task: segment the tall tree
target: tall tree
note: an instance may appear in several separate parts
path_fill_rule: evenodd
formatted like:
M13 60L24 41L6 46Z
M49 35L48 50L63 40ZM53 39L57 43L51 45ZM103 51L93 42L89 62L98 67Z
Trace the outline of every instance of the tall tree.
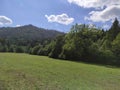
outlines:
M52 42L53 46L50 54L49 53L49 57L55 58L59 58L59 56L62 50L63 44L64 46L64 35L60 36L59 36L54 40L56 41Z
M120 56L120 33L119 33L116 38L112 43L112 50L119 58Z
M109 31L108 32L108 39L111 41L113 41L116 37L120 31L119 21L118 21L116 17L115 20L112 25Z

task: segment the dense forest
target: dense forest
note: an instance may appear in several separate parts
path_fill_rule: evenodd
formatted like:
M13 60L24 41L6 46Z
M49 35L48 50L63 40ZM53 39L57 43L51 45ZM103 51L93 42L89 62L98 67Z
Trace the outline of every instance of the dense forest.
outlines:
M22 52L20 53L24 52L23 53L28 51L30 47L31 48L35 46L39 43L43 45L44 43L48 43L49 42L55 38L60 35L63 35L64 33L56 31L57 30L48 30L43 28L39 28L35 26L31 25L24 25L26 26L16 27L4 27L0 28L0 52Z
M10 52L27 53L35 55L43 55L48 56L52 58L57 58L61 59L77 61L81 61L90 63L107 64L112 65L116 65L120 66L120 26L119 22L116 18L111 27L109 30L105 30L94 27L90 27L89 25L81 24L80 25L78 24L73 25L69 33L66 34L55 31L53 31L47 30L45 35L41 32L45 32L45 30L44 30L39 33L38 34L39 30L38 31L34 30L36 28L27 28L23 27L13 28L15 29L11 28L8 30L5 29L7 28L1 28L0 31L0 51L3 52ZM25 29L23 33L21 29L22 28L24 28ZM9 35L10 31L12 33L11 36ZM16 35L16 33L13 33L17 31L14 31L17 30L18 30ZM4 34L1 32L5 32L5 34ZM37 31L34 33L32 32ZM25 32L26 30L26 34Z

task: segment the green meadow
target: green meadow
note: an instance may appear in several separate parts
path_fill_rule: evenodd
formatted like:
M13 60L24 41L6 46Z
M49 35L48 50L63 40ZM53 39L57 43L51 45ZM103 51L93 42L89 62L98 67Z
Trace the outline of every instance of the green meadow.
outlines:
M0 90L120 90L120 68L107 67L105 66L95 65L82 63L69 61L54 59L43 56L37 56L25 54L5 53L0 53Z

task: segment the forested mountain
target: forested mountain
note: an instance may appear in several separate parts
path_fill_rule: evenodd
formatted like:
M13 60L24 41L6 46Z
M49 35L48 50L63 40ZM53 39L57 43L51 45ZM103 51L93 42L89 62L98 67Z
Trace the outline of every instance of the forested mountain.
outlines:
M39 44L43 45L48 43L55 38L60 35L63 35L64 33L58 31L45 29L36 27L37 26L29 25L24 25L26 26L16 27L4 27L0 28L0 52L27 52L27 53L32 50L29 49Z
M16 39L21 40L19 39L26 40L38 40L49 39L47 38L52 39L59 35L63 34L64 33L53 30L49 30L41 28L35 27L37 26L29 25L24 25L26 26L16 27L4 27L0 28L0 38L8 39L8 40L12 39Z

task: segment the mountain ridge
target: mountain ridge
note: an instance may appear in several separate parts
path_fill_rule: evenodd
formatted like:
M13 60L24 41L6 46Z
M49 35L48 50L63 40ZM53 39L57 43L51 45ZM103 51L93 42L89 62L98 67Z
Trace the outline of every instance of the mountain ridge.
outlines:
M21 38L23 39L32 40L30 39L34 40L49 39L51 39L57 37L59 35L65 34L65 33L55 30L48 29L40 28L31 24L22 26L16 27L1 27L0 30L0 38L10 39L14 38L21 39Z

